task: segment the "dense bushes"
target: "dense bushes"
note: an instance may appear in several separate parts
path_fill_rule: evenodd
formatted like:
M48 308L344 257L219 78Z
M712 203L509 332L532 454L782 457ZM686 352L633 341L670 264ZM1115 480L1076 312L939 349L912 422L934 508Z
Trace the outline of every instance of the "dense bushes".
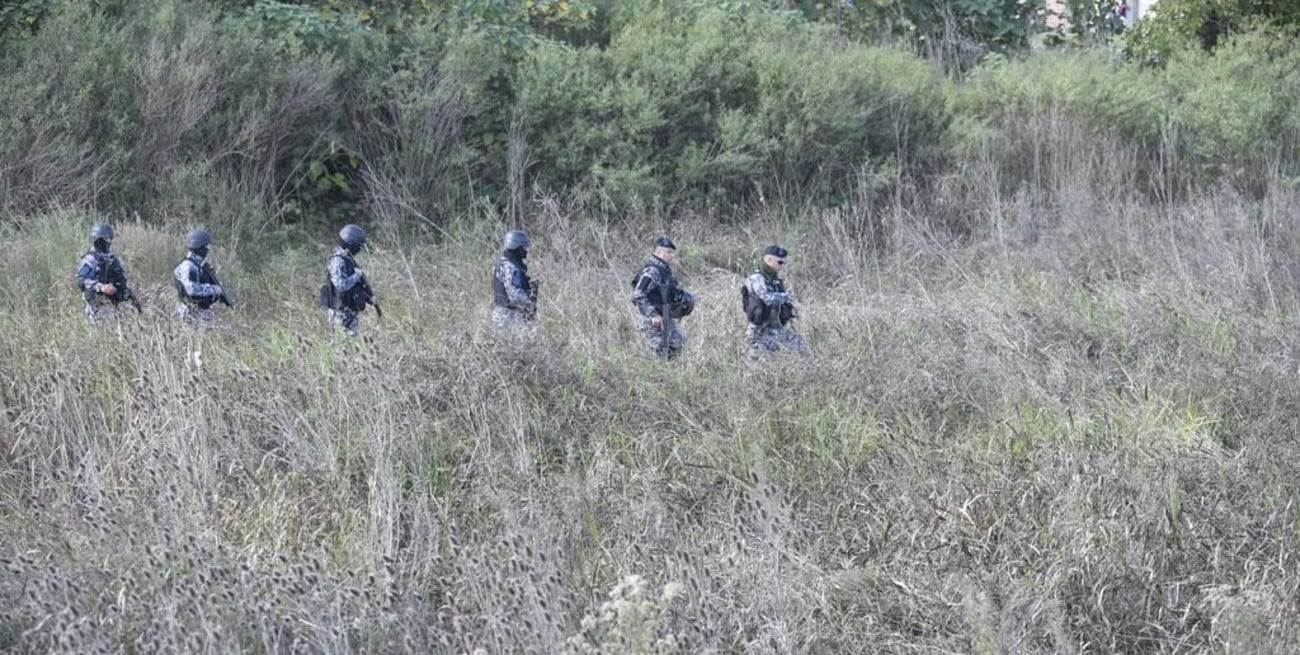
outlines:
M72 6L44 24L40 38L16 55L0 77L0 201L6 209L30 207L52 201L89 204L118 195L131 183L123 178L133 116L131 79L123 26L81 6Z
M1220 180L1255 189L1277 167L1296 175L1300 145L1300 113L1296 113L1300 95L1300 54L1288 43L1274 40L1269 31L1253 31L1229 39L1212 53L1186 49L1173 56L1162 73L1171 94L1172 118L1177 128L1181 154L1191 158L1182 166L1193 182L1208 183Z
M1144 157L1148 166L1158 163L1165 112L1161 89L1154 79L1099 55L1053 53L1023 61L992 62L974 73L959 95L958 114L963 117L951 134L954 151L961 159L989 156L996 166L1005 191L1013 191L1024 184L1036 189L1053 189L1089 152L1077 150L1080 143L1098 145L1105 138L1121 139Z
M1300 122L1294 109L1300 94L1300 57L1256 31L1232 38L1212 53L1189 49L1180 51L1161 69L1142 70L1102 54L1051 53L1021 61L992 62L975 72L959 93L957 129L953 131L951 145L960 157L992 154L1004 184L1013 189L1025 184L1035 189L1055 189L1063 177L1109 142L1134 153L1133 171L1142 182L1139 191L1159 196L1225 183L1255 192L1279 171L1296 171ZM1094 142L1094 148L1078 149L1079 140Z
M618 213L638 213L643 207L713 209L785 204L797 206L867 204L886 191L934 189L935 181L971 172L971 164L993 160L1002 189L1051 189L1089 156L1071 149L1081 138L1128 151L1136 191L1160 196L1219 181L1254 189L1262 178L1293 176L1297 161L1297 57L1266 31L1239 31L1210 53L1194 49L1170 51L1161 68L1140 69L1103 53L1049 53L1020 59L990 58L959 82L903 50L863 44L795 12L772 11L762 3L631 3L591 19L584 8L554 19L506 10L463 14L428 12L404 22L275 2L198 4L158 0L98 11L94 2L46 7L35 29L9 28L0 91L0 212L19 216L52 204L98 207L104 212L261 230L268 225L331 223L360 216L410 225L438 224L484 202L521 212L532 192L576 197Z
M899 51L857 45L820 28L760 15L737 16L718 11L702 11L688 21L658 13L626 28L602 51L547 43L532 52L518 74L518 112L525 124L536 162L536 181L555 190L573 188L597 191L617 203L660 196L671 202L730 204L765 193L768 200L813 196L823 201L838 199L861 169L882 162L914 174L934 164L947 119L946 86L923 62Z

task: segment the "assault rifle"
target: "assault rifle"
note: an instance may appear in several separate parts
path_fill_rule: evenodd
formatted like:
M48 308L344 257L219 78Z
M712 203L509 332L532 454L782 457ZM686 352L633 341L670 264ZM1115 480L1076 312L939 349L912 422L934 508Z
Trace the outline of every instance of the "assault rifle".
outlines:
M101 295L111 301L114 305L124 302L128 302L135 308L137 312L142 312L142 307L138 299L134 293L129 287L112 282L108 282L116 288L115 294L111 296L103 294L93 289L83 290L83 297L87 303L95 304Z
M129 287L120 287L119 292L122 296L123 300L129 302L135 309L138 313L142 313L142 306L134 292Z
M671 347L670 343L673 331L673 313L674 305L672 301L672 291L665 283L658 286L661 303L661 330L663 339L660 348L660 353L667 357L671 356Z
M537 303L539 296L540 280L534 279L530 279L529 282L528 296L532 303L532 310L525 313L526 318L530 320L535 320L537 313Z
M97 296L102 295L110 300L114 305L124 302L128 302L135 308L138 313L142 313L142 307L137 297L127 284L125 272L117 258L110 255L100 258L106 273L107 281L99 284L112 284L116 290L113 296L101 294L95 289L83 290L83 296L87 303L97 303Z
M210 279L212 284L222 287L223 293L215 299L229 308L233 308L233 304L226 293L225 285L220 282L216 275L215 268L205 262L203 266L203 271Z
M116 287L117 291L114 297L114 302L128 302L136 309L137 313L142 313L142 306L138 299L132 290L128 287L125 272L119 259L114 256L111 260L112 264L109 268L110 284Z
M142 307L137 297L131 289L124 285L120 286L114 284L117 290L116 295L109 298L115 298L114 302L129 302L138 313L142 313Z
M366 304L373 306L376 312L378 318L383 318L383 313L381 308L374 299L374 295L367 278L363 275L357 283L358 287L364 295Z

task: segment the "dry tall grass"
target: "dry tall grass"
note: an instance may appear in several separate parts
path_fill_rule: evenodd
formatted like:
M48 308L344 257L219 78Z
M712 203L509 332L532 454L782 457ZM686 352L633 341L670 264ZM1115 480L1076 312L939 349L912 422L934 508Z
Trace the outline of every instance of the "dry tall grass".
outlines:
M1150 205L1122 189L1115 167L1058 161L1051 197L998 194L996 180L942 188L931 203L808 214L793 222L760 215L741 232L691 220L675 226L682 273L700 299L684 359L668 366L646 357L631 327L627 283L655 229L635 230L547 199L533 204L534 273L545 280L541 335L532 342L500 342L487 327L492 224L448 234L440 245L383 242L362 256L387 315L364 317L362 340L332 339L311 299L327 250L287 252L254 274L219 243L213 255L242 304L213 335L188 335L171 322L167 276L181 232L124 224L117 243L149 308L115 326L89 329L69 280L89 218L71 210L32 218L4 233L9 255L0 264L0 556L0 648L17 652L874 653L1292 652L1300 645L1297 513L1300 277L1300 196L1279 182L1261 203L1218 189L1177 205ZM812 359L747 366L737 286L761 247L774 240L792 249L791 283L802 302Z

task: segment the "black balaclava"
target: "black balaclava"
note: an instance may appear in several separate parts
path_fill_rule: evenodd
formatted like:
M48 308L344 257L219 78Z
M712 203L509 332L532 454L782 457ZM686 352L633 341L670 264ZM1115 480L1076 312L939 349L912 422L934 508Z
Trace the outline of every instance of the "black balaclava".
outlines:
M93 241L92 245L97 252L104 253L108 253L111 246L111 240L101 238Z
M189 251L201 259L206 259L209 253L209 246L203 246L203 247L192 249Z
M521 261L527 257L528 251L526 247L510 249L505 251L506 256L516 260Z
M340 239L340 246L346 250L349 254L354 255L358 254L362 247L362 244L356 244L345 242Z

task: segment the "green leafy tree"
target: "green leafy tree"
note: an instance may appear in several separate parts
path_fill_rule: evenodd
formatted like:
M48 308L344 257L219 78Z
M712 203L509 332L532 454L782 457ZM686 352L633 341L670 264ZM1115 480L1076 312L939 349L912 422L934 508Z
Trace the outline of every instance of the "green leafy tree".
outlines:
M1127 43L1127 52L1133 58L1146 64L1163 64L1177 48L1195 45L1205 50L1213 50L1228 36L1258 27L1275 33L1278 38L1294 38L1300 29L1300 4L1292 0L1163 0L1135 26Z
M59 0L8 0L0 4L0 40L4 40L7 35L22 33L29 34L36 30L41 20L57 5Z
M1042 10L1044 0L800 0L791 4L812 19L837 25L847 33L870 40L901 38L908 40L921 52L955 67L966 68L988 52L1006 53L1027 47L1033 28L1033 18Z
M1124 18L1116 12L1120 0L1069 0L1065 4L1068 17L1063 29L1072 39L1086 43L1104 42L1125 31Z

